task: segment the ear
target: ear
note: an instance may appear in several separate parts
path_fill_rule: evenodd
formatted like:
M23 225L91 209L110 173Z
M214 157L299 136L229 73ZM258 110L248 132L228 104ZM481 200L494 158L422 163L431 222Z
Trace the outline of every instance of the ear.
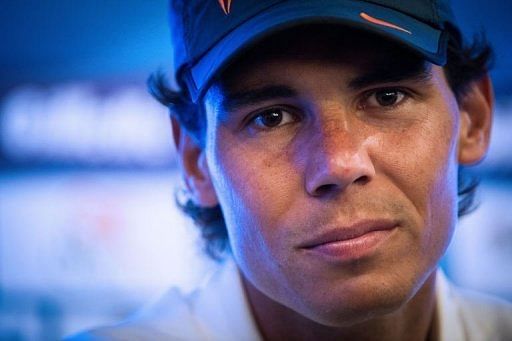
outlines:
M174 142L177 150L180 167L183 175L185 184L195 204L204 207L212 207L217 205L218 201L215 190L211 181L210 175L204 149L200 147L197 143L175 118L171 118L171 122Z
M491 79L486 75L480 79L471 83L470 88L463 96L459 104L460 110L460 123L458 151L459 164L468 165L476 163L482 160L487 152L489 146L494 100L494 96Z

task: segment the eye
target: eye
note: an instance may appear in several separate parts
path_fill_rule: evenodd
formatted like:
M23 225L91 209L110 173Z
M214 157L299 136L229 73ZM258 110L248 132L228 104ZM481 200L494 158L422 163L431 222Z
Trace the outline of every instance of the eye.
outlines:
M260 129L266 129L273 128L297 121L296 118L290 113L285 110L277 108L273 108L264 111L260 113L251 120L251 123Z
M366 102L363 106L376 107L391 107L396 105L400 103L405 99L406 95L403 90L390 88L391 89L383 89L371 92L366 98Z

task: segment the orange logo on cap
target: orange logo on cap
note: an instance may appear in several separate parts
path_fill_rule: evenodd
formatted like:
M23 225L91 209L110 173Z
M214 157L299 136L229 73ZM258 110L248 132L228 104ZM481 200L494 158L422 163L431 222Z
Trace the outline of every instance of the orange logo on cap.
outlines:
M361 11L360 15L362 18L374 24L375 24L395 29L402 31L409 34L412 34L412 32L401 27L383 20L375 18Z
M232 0L218 0L219 3L222 9L227 16L230 12L230 11Z

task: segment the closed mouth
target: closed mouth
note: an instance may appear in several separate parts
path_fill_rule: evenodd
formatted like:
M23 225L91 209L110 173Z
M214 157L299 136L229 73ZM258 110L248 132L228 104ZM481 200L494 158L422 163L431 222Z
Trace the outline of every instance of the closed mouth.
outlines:
M308 249L331 243L354 240L372 232L381 231L388 231L394 229L398 224L397 222L389 220L363 220L347 226L338 226L326 230L326 231L319 234L300 245L300 248Z

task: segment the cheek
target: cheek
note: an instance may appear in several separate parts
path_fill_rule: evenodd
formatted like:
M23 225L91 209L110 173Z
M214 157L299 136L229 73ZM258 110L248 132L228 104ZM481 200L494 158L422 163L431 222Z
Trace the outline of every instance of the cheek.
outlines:
M429 108L436 108L436 110L424 108L423 120L412 129L403 131L400 137L394 137L387 142L395 148L389 148L387 167L384 172L394 183L395 190L402 192L416 211L416 222L419 227L416 231L423 253L440 255L444 252L451 238L456 221L457 203L457 162L456 157L458 130L458 110L456 104L441 97L438 102L430 104Z
M281 247L282 238L278 237L281 232L280 226L289 219L288 215L301 190L299 173L291 167L287 156L283 154L281 148L256 148L250 145L238 143L232 134L226 133L221 129L217 129L217 135L211 137L207 154L212 179L225 219L233 253L239 265L249 268L266 264L276 263L277 252Z

